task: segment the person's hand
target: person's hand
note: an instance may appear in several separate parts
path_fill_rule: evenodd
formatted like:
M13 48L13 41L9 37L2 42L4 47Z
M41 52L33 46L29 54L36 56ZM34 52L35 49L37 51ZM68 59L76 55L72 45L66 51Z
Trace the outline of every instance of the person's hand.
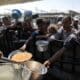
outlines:
M44 62L45 67L49 68L51 63L50 62L49 60L48 60Z

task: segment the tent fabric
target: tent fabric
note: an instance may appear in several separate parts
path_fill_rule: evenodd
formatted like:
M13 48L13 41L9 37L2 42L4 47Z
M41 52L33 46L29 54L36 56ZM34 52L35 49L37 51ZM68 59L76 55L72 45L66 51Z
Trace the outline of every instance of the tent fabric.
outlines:
M37 1L35 0L0 0L0 5L5 5L10 4L21 3L26 2Z

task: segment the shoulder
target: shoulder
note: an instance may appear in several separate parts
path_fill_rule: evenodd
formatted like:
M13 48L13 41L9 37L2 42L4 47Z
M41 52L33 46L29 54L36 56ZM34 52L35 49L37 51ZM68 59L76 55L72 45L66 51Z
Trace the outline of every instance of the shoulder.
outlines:
M32 31L32 36L35 36L39 34L39 31L37 30L33 32Z

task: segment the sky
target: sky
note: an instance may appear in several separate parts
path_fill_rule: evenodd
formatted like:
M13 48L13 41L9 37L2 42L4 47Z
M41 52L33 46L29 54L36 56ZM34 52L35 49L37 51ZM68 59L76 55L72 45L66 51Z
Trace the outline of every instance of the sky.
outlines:
M0 10L6 10L4 9L8 10L15 9L27 10L31 10L37 12L41 11L45 12L50 11L55 11L60 10L61 11L72 10L79 11L80 13L80 0L40 0L42 1L28 2L29 3L16 4L12 5L0 6Z

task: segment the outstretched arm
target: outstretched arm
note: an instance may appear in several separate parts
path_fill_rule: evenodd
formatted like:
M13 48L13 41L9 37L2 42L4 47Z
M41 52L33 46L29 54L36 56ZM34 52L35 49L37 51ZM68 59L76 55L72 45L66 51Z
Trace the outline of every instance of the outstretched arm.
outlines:
M51 64L51 63L55 63L59 58L60 60L61 55L63 54L66 49L65 47L62 48L54 54L51 58L44 62L44 64L48 69L49 67Z
M63 54L66 49L69 49L75 46L75 41L73 40L77 39L76 35L72 34L64 41L64 43L63 48L62 48L54 54L51 58L44 62L44 65L48 67L49 67L51 63L55 63L59 58L60 60L61 55Z
M67 48L62 47L64 48L62 48L58 51L49 59L50 63L55 63L59 58L60 60L60 58L66 49Z

